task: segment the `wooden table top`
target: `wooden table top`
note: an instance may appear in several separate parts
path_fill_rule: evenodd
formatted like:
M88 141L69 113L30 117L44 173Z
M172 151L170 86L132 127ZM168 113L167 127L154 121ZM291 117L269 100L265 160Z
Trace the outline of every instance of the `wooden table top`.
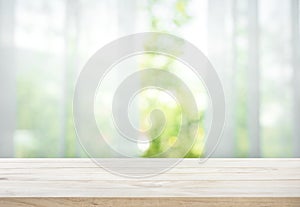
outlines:
M168 206L173 202L181 204L185 202L193 202L188 205L204 203L208 206L221 202L224 207L226 203L235 203L240 206L250 202L258 202L262 207L273 202L272 206L300 206L300 159L242 159L238 158L228 159L209 159L204 163L199 164L198 159L185 159L176 166L168 171L151 177L141 178L131 178L116 175L108 172L89 159L77 159L66 158L62 159L0 159L0 206L13 206L14 202L21 203L25 206L44 206L38 204L56 202L57 207L60 202L65 206L72 206L77 202L88 203L92 202L108 203L114 201L114 207L118 201L122 207L129 203L123 201L130 200L132 206L146 206L152 198L164 206ZM163 165L171 159L135 159L141 174L146 168L151 168L153 162L156 166ZM128 169L128 174L134 174L129 168L136 167L128 164L128 159L103 159L102 161L121 168Z

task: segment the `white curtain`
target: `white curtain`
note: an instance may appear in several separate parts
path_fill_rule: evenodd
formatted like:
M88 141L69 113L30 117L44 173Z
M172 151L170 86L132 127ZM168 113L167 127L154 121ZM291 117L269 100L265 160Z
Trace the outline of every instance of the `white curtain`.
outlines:
M85 156L77 142L72 119L72 99L77 75L90 56L104 44L124 35L136 32L151 31L150 16L146 12L149 1L129 1L64 0L42 1L26 0L0 0L0 105L0 157L24 157L28 156L45 157ZM300 157L300 83L299 0L190 0L187 5L191 20L182 27L170 28L169 32L182 37L193 43L207 55L220 76L226 93L227 111L227 123L219 146L214 155L216 157ZM154 14L162 18L169 18L168 14L172 7L168 7L166 3L160 3L155 7Z

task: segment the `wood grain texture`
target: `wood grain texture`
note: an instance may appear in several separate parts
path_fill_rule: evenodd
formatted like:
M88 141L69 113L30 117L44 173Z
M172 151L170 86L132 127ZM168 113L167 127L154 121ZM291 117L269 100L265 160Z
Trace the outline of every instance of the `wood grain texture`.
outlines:
M158 197L160 198L4 198L0 199L0 206L11 207L78 207L94 207L98 206L105 207L270 207L299 207L300 198L238 198L234 197L228 198L164 198Z
M209 159L206 163L199 164L197 159L185 159L175 167L166 172L153 177L138 179L118 176L108 172L94 163L89 159L0 159L0 206L8 207L13 206L114 206L223 206L294 206L300 207L300 159ZM162 165L170 159L138 159L134 162L130 162L126 159L105 159L108 165L124 169L128 169L128 173L135 173L132 169L137 170L141 173L146 172L145 169Z

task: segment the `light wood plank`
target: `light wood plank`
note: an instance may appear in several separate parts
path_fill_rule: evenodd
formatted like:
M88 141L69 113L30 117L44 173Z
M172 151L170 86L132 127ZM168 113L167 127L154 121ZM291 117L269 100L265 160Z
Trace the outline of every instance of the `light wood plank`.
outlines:
M157 206L162 207L220 207L218 206L227 207L254 207L252 206L261 207L280 207L284 206L291 207L299 207L300 198L5 198L0 200L0 206L11 207L47 207L51 206L60 207L75 207L73 206L88 207L100 206L107 207L105 206L124 207L153 207Z
M98 206L154 206L218 206L222 204L222 206L300 206L300 159L223 159L213 158L199 165L198 159L185 159L175 167L166 172L153 177L134 179L115 175L108 172L89 159L69 159L0 159L0 206ZM150 168L154 165L161 166L173 159L114 159L101 159L101 161L114 167L118 166L124 170L128 168L128 173L134 173L133 169L146 174L146 168Z

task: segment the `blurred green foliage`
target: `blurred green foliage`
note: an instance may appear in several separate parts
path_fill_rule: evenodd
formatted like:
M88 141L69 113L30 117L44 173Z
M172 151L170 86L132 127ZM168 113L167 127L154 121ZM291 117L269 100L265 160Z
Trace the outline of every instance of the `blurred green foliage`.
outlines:
M182 113L181 109L178 105L171 107L168 103L164 103L157 101L157 97L146 97L147 101L147 107L143 109L140 117L142 126L142 128L145 128L144 123L147 122L147 118L153 109L160 108L165 114L167 123L163 132L155 139L151 142L149 147L142 156L145 157L155 157L160 154L171 148L173 151L165 156L169 157L180 157L183 153L187 157L199 157L202 155L203 139L204 135L203 122L204 113L199 113L197 123L181 123L181 117ZM188 8L189 0L181 0L167 1L150 0L146 8L149 16L151 29L153 31L163 32L173 34L193 18L188 14ZM165 62L159 65L155 65L155 61L156 55L148 55L146 59L143 60L143 68L158 68L170 71L174 66L174 59L166 58ZM195 124L199 125L199 131L195 142L192 148L187 153L183 152L186 148L183 146L177 146L176 142L178 138L179 131L182 130L187 145L193 140L193 136L190 133L191 126ZM170 7L174 9L168 10L172 12L166 17L159 16L160 13L156 11L165 7ZM153 129L146 136L152 138L157 133L155 129ZM175 89L179 90L180 84L172 83L168 83ZM179 97L184 94L178 94Z

